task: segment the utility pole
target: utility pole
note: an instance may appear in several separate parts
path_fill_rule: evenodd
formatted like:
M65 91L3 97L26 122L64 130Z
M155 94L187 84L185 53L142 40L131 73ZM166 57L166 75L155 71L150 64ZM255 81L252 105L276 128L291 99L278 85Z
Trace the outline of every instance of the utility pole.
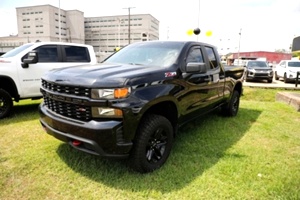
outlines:
M124 9L128 9L128 44L130 44L130 39L131 41L130 36L130 10L136 7L129 7L127 8L122 8Z

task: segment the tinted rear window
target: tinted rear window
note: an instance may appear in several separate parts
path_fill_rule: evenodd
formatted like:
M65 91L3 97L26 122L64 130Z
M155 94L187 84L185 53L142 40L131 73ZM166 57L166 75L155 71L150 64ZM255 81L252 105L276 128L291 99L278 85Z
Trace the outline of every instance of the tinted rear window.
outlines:
M90 62L90 59L88 51L86 47L70 46L66 46L65 48L66 62Z

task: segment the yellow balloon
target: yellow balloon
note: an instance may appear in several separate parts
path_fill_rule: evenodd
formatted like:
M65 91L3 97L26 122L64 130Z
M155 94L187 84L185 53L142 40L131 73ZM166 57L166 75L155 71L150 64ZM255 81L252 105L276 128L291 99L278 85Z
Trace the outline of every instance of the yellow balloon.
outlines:
M194 34L193 29L191 29L187 31L187 35L190 36Z
M207 38L208 37L212 36L212 31L207 31L206 34Z

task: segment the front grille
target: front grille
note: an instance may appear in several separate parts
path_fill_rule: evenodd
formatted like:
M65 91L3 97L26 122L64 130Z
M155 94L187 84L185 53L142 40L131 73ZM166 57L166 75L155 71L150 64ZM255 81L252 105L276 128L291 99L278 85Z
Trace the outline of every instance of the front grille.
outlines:
M256 77L265 77L269 75L266 73L262 73L260 74L255 74Z
M70 86L55 84L57 83L51 83L44 80L42 80L42 87L50 91L67 94L72 95L87 97L88 97L92 96L89 94L91 93L89 88L79 87Z
M52 99L44 95L44 104L52 111L66 117L83 121L87 121L91 120L92 116L91 115L91 107L82 105L77 105L63 102Z

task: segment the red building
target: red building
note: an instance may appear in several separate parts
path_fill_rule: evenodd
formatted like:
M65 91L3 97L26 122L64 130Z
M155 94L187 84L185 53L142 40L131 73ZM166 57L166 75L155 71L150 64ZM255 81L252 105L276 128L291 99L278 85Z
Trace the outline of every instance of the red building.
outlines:
M233 53L227 57L227 59L233 61L238 58L239 55L240 59L248 60L263 59L270 63L274 64L278 64L281 60L289 60L292 58L292 54L290 53L272 52L260 51L257 51L253 52L247 52Z

